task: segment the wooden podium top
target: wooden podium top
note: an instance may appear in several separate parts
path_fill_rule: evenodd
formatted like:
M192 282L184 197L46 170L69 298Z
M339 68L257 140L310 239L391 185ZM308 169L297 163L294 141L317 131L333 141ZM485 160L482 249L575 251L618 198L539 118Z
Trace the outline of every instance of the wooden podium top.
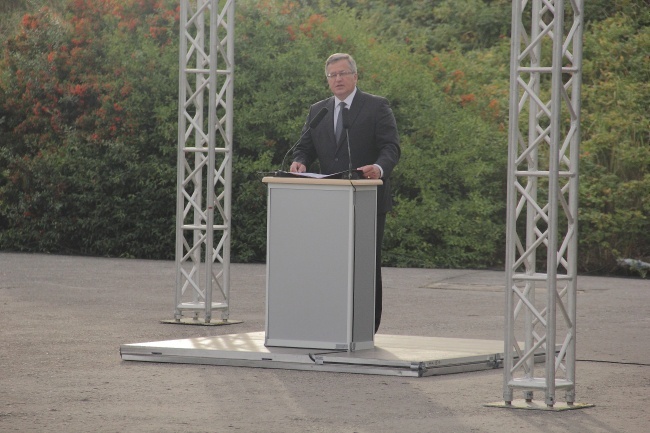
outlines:
M346 186L348 185L361 186L383 185L383 181L379 179L360 179L356 180L342 179L329 179L305 177L279 177L267 176L262 179L262 183L272 184L295 184L318 185L329 185Z

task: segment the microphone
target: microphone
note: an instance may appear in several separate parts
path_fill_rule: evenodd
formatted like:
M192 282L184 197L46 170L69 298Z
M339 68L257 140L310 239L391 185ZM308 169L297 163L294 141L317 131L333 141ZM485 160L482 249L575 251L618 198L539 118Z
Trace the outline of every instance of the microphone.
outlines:
M309 124L309 128L314 128L318 126L318 125L322 120L328 112L328 108L327 107L323 107Z
M348 129L350 125L349 113L349 109L348 108L344 108L341 110L343 110L341 114L342 116L342 125L343 129Z
M342 117L342 126L345 131L347 146L349 162L348 179L357 179L358 177L356 171L353 176L351 153L351 149L349 137L349 129L350 125L349 112L349 108L344 108L341 113Z
M287 157L295 148L300 142L305 135L313 128L317 127L319 124L329 111L327 107L323 107L317 114L309 123L308 128L301 134L299 138L293 146L288 150L283 159L281 164L280 169L276 174L282 173L285 162Z

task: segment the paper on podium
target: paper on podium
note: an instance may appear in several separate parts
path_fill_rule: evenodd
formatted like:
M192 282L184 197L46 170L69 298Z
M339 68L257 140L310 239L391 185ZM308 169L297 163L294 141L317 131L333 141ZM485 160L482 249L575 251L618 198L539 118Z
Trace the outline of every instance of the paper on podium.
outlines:
M339 172L330 174L311 173L307 172L302 173L281 171L276 172L276 176L281 177L290 177L322 179L345 179L349 177L349 170ZM360 179L362 174L361 170L352 170L352 179Z

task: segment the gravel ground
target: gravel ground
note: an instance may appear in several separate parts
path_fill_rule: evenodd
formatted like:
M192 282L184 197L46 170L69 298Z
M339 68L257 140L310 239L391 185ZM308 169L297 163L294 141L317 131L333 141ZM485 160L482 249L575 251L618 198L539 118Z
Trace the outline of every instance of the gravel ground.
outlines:
M264 330L265 265L235 264L231 267L231 318L244 323L214 327L160 324L161 320L173 319L174 262L0 253L0 432L359 432L571 432L648 433L650 427L650 281L639 279L580 277L578 297L578 323L577 402L595 404L593 408L559 412L487 408L483 404L501 401L503 370L497 370L418 378L220 366L187 365L122 361L119 355L120 344L258 331ZM503 272L488 271L384 268L385 313L380 333L503 340ZM543 392L534 396L543 402ZM558 391L558 402L565 397Z

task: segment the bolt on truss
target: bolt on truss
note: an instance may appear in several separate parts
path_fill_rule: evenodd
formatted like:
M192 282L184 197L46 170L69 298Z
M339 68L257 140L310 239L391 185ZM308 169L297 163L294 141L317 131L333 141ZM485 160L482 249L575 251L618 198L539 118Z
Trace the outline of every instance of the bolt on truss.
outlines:
M227 320L229 315L232 145L234 54L234 1L202 0L180 0L179 92L176 231L176 283L174 320L181 321L185 314L198 321L202 312L205 323L210 323L213 311L220 310L222 320Z
M526 401L532 402L534 391L544 391L546 407L552 407L556 402L555 394L558 389L566 391L566 404L573 405L575 398L577 254L578 168L580 136L580 98L582 55L583 0L514 0L512 15L507 219L506 248L506 305L504 369L504 400L506 405L511 405L514 390L522 390ZM535 354L545 357L544 367L535 365Z

